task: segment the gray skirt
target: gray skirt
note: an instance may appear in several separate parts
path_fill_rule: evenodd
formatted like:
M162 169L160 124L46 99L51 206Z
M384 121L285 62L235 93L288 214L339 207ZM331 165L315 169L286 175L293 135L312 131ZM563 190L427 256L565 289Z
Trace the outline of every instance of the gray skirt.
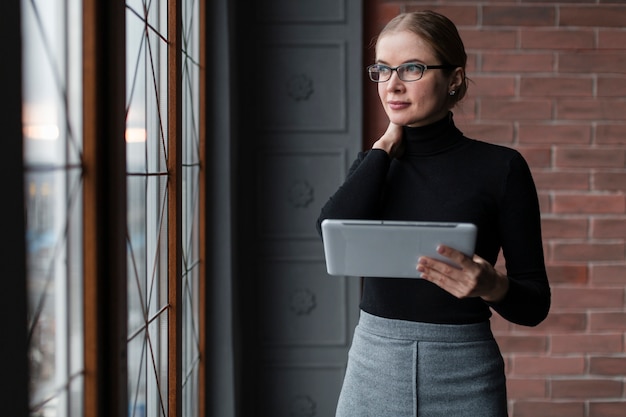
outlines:
M491 331L489 322L465 325L442 325L381 318L362 311L354 335L343 385L335 417L507 417L506 385L503 358Z

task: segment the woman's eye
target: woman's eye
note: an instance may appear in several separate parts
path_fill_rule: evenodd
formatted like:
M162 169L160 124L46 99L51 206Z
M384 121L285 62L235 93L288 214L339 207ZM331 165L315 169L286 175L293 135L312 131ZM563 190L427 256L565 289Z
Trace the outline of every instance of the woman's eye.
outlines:
M405 70L407 73L414 74L418 74L422 72L422 66L417 64L408 64L405 66Z

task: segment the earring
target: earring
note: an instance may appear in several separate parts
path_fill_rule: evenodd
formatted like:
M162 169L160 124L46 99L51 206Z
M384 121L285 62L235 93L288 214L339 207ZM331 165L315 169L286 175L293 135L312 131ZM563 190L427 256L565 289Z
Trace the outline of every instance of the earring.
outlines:
M455 90L451 90L449 93L450 96L454 96L456 93L456 91Z

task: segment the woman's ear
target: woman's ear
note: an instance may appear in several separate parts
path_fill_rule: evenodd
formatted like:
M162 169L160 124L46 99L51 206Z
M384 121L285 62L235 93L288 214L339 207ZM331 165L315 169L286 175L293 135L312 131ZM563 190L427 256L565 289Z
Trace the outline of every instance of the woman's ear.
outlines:
M449 90L453 90L458 91L461 86L464 82L465 78L465 73L463 68L462 67L458 67L453 70L453 71L450 78Z

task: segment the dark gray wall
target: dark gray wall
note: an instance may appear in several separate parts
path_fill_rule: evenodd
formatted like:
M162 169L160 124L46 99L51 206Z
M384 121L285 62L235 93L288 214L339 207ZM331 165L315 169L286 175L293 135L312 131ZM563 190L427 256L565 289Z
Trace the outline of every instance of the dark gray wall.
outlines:
M233 184L236 188L234 212L235 252L233 278L236 314L234 324L239 334L238 378L241 383L241 417L288 417L298 410L324 416L333 415L344 374L352 332L358 318L360 281L352 277L329 277L326 272L322 243L315 229L315 222L322 206L343 181L349 165L361 148L362 134L362 6L360 0L322 0L314 2L296 2L289 0L271 0L247 5L240 2L236 11L234 49L236 53L232 75L233 95L234 157Z
M233 227L235 220L232 198L234 184L233 173L234 138L232 117L233 97L232 79L233 65L231 61L232 52L232 0L207 0L207 27L206 38L208 66L207 75L207 107L205 116L207 129L206 164L206 225L207 229L206 278L206 348L206 417L233 417L237 415L235 377L236 329L233 323L234 306L233 301Z

